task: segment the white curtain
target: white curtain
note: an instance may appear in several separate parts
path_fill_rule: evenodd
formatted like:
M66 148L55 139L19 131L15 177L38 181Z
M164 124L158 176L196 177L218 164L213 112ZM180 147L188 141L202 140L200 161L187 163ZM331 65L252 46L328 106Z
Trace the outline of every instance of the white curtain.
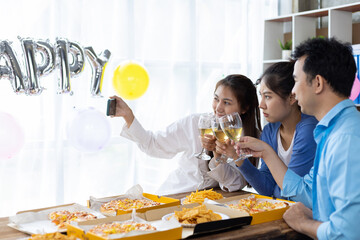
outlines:
M40 96L16 95L7 79L0 79L0 112L6 112L17 119L25 133L25 145L14 158L0 160L0 191L1 197L0 216L14 215L17 211L74 202L85 204L90 195L100 197L122 194L133 185L138 183L144 188L145 192L154 193L170 171L176 168L176 159L169 160L152 158L139 151L135 144L119 136L124 120L109 118L112 128L112 136L109 144L103 150L93 153L80 152L69 143L66 133L66 126L75 109L83 109L91 106L105 114L107 97L116 94L112 86L112 76L116 67L125 60L136 60L145 66L150 76L150 84L146 93L137 100L127 101L137 117L146 129L157 130L162 129L172 122L191 113L211 111L211 102L215 83L224 76L233 73L241 73L254 80L261 74L262 67L263 35L263 20L277 15L277 0L93 0L0 0L2 10L0 16L1 23L0 40L10 40L19 58L23 58L18 37L48 40L54 44L56 37L63 37L78 43L83 47L92 46L97 53L109 48L112 54L111 58L105 70L103 90L103 98L93 98L90 93L91 68L87 61L84 70L77 78L71 78L73 94L56 94L58 77L58 70L40 79L42 86L46 88Z

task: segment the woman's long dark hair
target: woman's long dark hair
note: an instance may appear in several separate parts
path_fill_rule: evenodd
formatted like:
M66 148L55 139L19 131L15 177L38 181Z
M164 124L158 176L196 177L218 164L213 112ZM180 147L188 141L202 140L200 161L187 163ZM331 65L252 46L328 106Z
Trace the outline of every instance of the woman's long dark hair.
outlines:
M245 136L251 136L257 138L259 138L261 131L260 113L258 100L257 96L256 87L250 79L243 75L238 74L229 75L221 80L216 84L215 91L220 86L229 87L232 91L236 98L241 109L246 111L244 114L239 113L243 123L243 128ZM258 166L259 158L248 158L252 164L256 167Z
M293 87L295 83L293 76L294 64L295 64L294 60L289 62L279 62L274 64L267 68L260 78L256 82L257 85L263 81L268 88L285 100L287 98L291 95Z

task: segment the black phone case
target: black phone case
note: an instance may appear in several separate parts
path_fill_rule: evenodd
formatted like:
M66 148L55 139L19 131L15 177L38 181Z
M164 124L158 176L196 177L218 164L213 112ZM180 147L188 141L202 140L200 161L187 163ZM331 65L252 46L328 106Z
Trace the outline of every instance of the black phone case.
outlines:
M106 114L107 116L111 116L115 115L116 101L115 99L108 99L107 104L107 110Z

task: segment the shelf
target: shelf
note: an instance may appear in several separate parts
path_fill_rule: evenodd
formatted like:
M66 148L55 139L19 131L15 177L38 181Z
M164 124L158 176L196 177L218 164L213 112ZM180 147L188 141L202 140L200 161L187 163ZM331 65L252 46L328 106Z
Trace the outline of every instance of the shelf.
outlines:
M360 24L354 23L352 19L354 12L360 11L360 2L348 4L332 7L291 14L277 17L265 20L264 26L263 61L263 69L267 68L270 64L282 61L281 56L281 49L278 43L278 40L285 41L291 39L292 41L292 50L294 48L304 41L321 35L327 37L334 37L343 42L348 42L354 44L360 43ZM328 16L327 26L320 29L317 28L318 18ZM289 29L289 24L291 24L291 29Z
M313 10L301 12L293 14L293 16L315 17L321 17L328 16L330 11L333 10L343 11L352 13L355 12L360 11L360 4L358 3L351 3L353 4L349 4L338 6L326 8ZM285 16L288 17L290 16Z
M292 17L295 16L314 17L321 17L328 16L330 10L336 10L349 12L353 13L359 11L360 11L360 4L358 3L351 3L353 4L349 4L338 6L326 8L313 10L307 11L291 14L275 17L276 18L267 19L264 21L279 22L288 22L292 21Z
M278 22L288 22L292 21L292 15L286 15L288 16L283 16L275 18L270 19L266 19L265 21Z
M344 5L337 7L333 7L330 9L335 9L343 11L346 11L354 13L355 12L360 11L360 4L358 3L355 3L351 4Z

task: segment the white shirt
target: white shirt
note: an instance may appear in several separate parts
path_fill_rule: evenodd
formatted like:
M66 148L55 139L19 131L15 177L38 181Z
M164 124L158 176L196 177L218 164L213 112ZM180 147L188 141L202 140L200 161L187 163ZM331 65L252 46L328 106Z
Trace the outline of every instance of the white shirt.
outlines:
M286 151L284 148L281 141L280 130L279 130L277 134L277 136L278 150L277 148L279 158L283 161L286 166L288 166L290 162L293 148L295 133L295 131L291 142L291 143L288 149Z
M202 148L199 138L198 122L200 114L193 114L177 121L168 126L165 131L160 131L154 132L145 130L135 118L129 129L125 123L120 135L136 143L141 150L150 156L155 157L173 159L179 152L178 167L174 172L170 173L168 177L157 191L160 194L167 194L194 191L197 189L201 189L215 187L219 185L223 190L230 191L236 191L242 189L246 183L240 172L235 165L225 164L214 165L213 160L210 162L195 158L195 154L200 152Z

